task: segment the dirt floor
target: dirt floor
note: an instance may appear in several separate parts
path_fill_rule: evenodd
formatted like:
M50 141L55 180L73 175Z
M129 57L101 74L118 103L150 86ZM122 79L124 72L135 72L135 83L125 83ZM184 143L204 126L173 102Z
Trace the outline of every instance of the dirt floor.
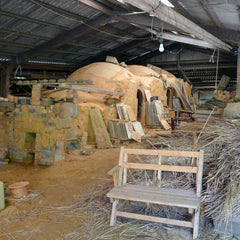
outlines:
M109 227L109 221L111 209L110 201L106 198L105 193L113 187L112 177L106 173L118 163L118 158L120 150L118 146L117 148L102 150L95 149L93 154L89 156L79 156L78 159L60 162L53 166L48 167L34 166L24 166L13 163L0 167L0 179L7 185L21 181L30 181L29 187L30 193L26 199L14 200L9 194L7 197L6 209L0 212L0 240L6 240L10 239L25 240L35 239L42 240L52 240L85 239L89 240L98 239L158 239L164 240L191 239L191 232L189 229L170 227L157 224L152 224L140 223L133 221L119 223L117 227ZM212 240L223 239L223 235L213 231L210 225L202 220L199 239L207 239ZM130 144L130 147L142 147L142 144ZM239 239L236 237L230 236L225 239Z
M6 209L0 213L0 240L11 239L36 239L41 240L61 238L66 233L77 231L81 225L78 217L64 216L57 211L54 211L54 207L58 207L69 206L77 202L79 195L89 192L90 189L96 189L107 184L111 185L112 181L111 176L106 175L108 171L118 163L119 148L114 148L105 150L96 150L92 156L80 156L79 160L71 161L63 161L54 166L47 167L33 166L23 166L16 164L10 164L4 167L0 168L0 173L1 179L6 185L21 181L30 181L29 190L34 192L33 197L25 200L14 200L10 198L6 205Z

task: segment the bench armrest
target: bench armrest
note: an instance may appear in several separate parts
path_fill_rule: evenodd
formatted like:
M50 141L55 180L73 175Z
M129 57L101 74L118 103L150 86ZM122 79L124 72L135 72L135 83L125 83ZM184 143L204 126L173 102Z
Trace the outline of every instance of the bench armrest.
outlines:
M115 167L111 169L108 173L108 175L113 175L113 177L114 187L117 188L119 184L119 171L121 168L121 166L120 165L116 165Z
M122 167L119 165L117 165L111 169L108 173L108 175L112 175L118 171L120 171L118 170Z

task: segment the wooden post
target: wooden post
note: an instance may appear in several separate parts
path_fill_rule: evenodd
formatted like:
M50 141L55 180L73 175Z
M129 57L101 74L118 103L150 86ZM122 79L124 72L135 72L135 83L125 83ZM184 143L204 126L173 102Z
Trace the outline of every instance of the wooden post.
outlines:
M162 175L162 171L160 170L158 170L158 181L161 182ZM162 163L162 157L160 154L158 157L158 164L161 165Z
M39 84L35 84L37 85L33 85L32 88L32 98L31 96L32 100L32 105L39 105L37 106L41 105L41 94L42 86Z
M13 69L13 64L8 64L7 66L7 63L5 67L1 66L1 74L0 79L1 77L0 86L0 97L2 97L7 98L8 96L9 87L10 75Z

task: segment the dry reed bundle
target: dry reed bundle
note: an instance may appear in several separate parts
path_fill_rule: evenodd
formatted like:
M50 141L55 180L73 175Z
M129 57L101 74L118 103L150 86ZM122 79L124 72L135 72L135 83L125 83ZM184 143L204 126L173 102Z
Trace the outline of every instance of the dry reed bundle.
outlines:
M204 141L211 140L210 143L205 144L206 156L207 161L205 165L204 178L203 202L204 206L204 214L209 217L225 222L225 223L234 216L240 216L240 144L240 127L229 123L221 123L214 126L208 127L204 137Z
M205 152L204 157L204 163L203 195L202 199L204 206L204 215L216 219L220 220L226 223L232 216L240 216L240 125L221 120L217 120L214 124L208 124L200 136L198 143L198 149L204 149ZM150 147L157 148L167 147L168 149L183 150L193 150L193 137L191 133L179 132L175 132L170 139L170 137L161 137L150 139ZM191 186L184 186L184 184L186 177L189 178L189 176L177 176L171 177L171 175L166 175L163 180L164 186L168 187L172 185L177 186L182 186L186 189ZM196 129L192 127L193 133ZM199 126L197 130L200 130Z

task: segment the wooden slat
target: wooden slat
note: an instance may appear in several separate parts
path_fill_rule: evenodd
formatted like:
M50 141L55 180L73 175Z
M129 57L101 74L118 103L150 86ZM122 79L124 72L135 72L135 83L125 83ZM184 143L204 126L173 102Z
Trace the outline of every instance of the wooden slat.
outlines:
M178 226L188 227L192 228L193 227L192 223L187 221L183 221L171 219L161 218L159 217L149 216L138 214L124 212L118 211L116 211L115 215L120 217L124 217L129 218L142 220L154 222L166 224L170 224Z
M119 199L132 201L148 203L165 205L172 206L180 207L197 209L199 206L200 202L199 198L195 197L189 197L178 195L175 196L171 194L160 194L157 192L148 191L148 188L146 188L146 191L139 191L122 187L118 187L120 188L114 188L109 192L107 193L107 197L115 199Z
M126 107L130 121L137 121L136 117L131 107L129 106Z
M76 85L60 84L59 83L59 87L62 88L71 89L83 91L97 93L109 95L124 96L124 94L120 92L109 91L105 90L97 89L88 87L84 87Z
M147 192L152 193L164 194L165 195L181 196L193 198L196 198L196 194L194 190L188 189L190 190L181 189L177 189L163 188L152 186L146 186L140 185L128 184L126 185L121 187L121 188L125 188L129 191L146 191L147 188Z
M112 146L108 132L106 127L100 110L98 109L90 109L90 117L94 133L96 138L97 148L103 149L107 148L111 148Z
M117 165L114 167L109 171L108 170L108 175L112 175L116 172L120 170L118 169L122 168L118 165Z
M159 120L159 121L165 130L170 130L171 128L167 121L166 120L163 116L162 114L157 114L157 116Z
M197 173L197 167L182 166L168 165L163 165L149 164L135 163L131 163L127 162L129 163L123 163L123 167L125 168L134 169L151 170L171 171L176 172L194 173Z
M123 161L124 147L122 147L120 148L119 163L120 168L121 167L119 171L119 177L118 175L119 179L118 178L119 187L122 183L123 177L123 167L122 167L123 165Z
M127 168L124 168L123 171L123 184L127 183ZM126 162L127 164L128 158L128 156L125 152L123 155L123 166Z
M125 150L124 148L124 152L128 154L143 155L152 155L150 156L157 155L165 156L180 157L197 157L197 159L200 155L200 153L199 152L189 151L178 151L164 150L146 149L130 149L126 148Z
M199 161L197 161L197 167L198 169L196 178L196 182L197 196L200 197L201 195L202 187L202 183L203 167L204 151L202 150L200 150L200 154Z

